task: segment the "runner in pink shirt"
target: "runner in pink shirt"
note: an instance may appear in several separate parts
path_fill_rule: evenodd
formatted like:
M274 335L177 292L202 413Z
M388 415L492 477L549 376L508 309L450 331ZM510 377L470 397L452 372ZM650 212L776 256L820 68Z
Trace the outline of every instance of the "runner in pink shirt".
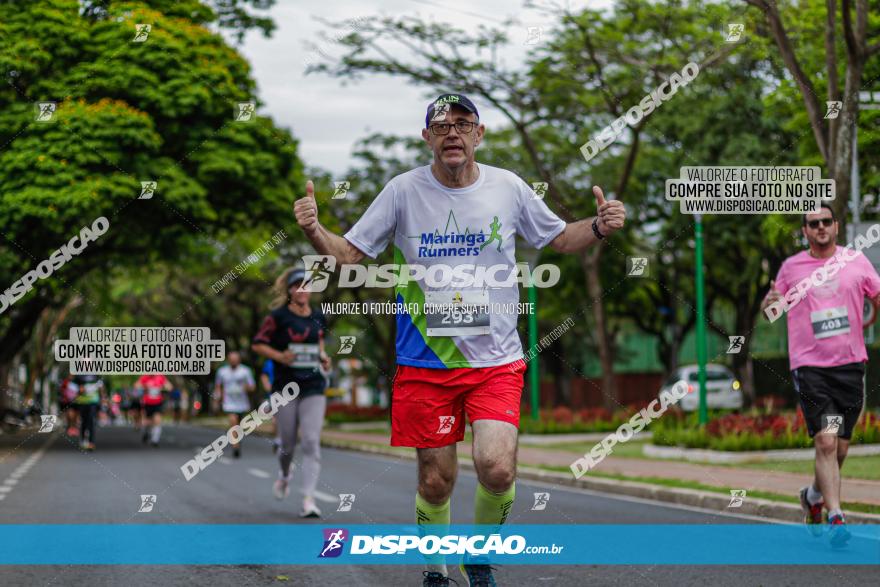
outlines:
M787 301L788 347L793 380L808 429L816 447L814 483L800 491L800 497L806 521L814 535L822 534L823 506L828 509L828 522L831 526L830 538L834 546L845 544L849 537L840 505L840 469L847 454L853 429L861 414L865 397L864 376L867 357L863 331L863 305L866 297L876 303L880 302L880 277L864 254L836 245L839 225L830 207L823 203L818 213L805 215L802 230L810 247L784 261L762 305L762 311L772 305ZM803 297L795 293L806 278L810 280Z

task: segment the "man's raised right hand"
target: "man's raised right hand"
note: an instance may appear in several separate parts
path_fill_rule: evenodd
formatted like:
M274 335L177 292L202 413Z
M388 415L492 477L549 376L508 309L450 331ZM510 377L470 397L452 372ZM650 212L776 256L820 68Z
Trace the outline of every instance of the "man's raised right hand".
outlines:
M763 305L764 308L782 299L782 294L776 289L775 284L775 280L771 280L770 284L770 288L764 300Z
M296 200L294 204L294 213L298 224L306 234L308 236L315 234L319 227L317 204L314 195L314 186L312 181L308 180L306 184L306 196Z

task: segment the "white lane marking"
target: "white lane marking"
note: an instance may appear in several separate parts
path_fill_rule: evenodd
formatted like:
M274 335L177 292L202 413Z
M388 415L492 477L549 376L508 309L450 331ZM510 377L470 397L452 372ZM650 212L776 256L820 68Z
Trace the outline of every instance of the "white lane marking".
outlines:
M231 465L232 464L232 460L226 457L220 457L218 460L219 462L227 465Z
M249 467L248 472L252 475L259 478L269 478L270 474L262 470L254 468L250 468Z
M46 442L34 453L28 458L23 461L9 476L0 487L0 500L4 500L21 478L39 461L56 437L55 435L50 435Z
M316 499L328 503L339 503L339 499L338 495L336 496L317 490L313 494Z

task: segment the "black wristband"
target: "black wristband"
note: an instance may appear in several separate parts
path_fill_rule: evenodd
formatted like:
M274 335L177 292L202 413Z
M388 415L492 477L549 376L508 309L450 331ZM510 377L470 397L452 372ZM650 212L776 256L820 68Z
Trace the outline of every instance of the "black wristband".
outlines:
M594 234L599 240L603 240L605 239L605 235L604 235L599 231L598 224L598 218L594 218L592 225L592 229Z

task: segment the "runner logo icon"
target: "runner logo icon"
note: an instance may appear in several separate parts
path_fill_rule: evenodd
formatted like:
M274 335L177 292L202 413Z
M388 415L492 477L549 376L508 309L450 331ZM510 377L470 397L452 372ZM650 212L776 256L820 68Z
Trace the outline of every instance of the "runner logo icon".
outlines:
M52 120L56 110L57 106L55 102L37 102L35 105L36 114L35 121L40 122L48 122Z
M645 272L647 268L648 260L647 258L639 257L629 257L628 259L630 263L630 269L627 276L632 276L639 277L646 276Z
M142 190L138 199L151 199L153 196L157 188L157 181L141 181Z
M344 512L351 511L355 498L355 494L339 494L340 502L336 512Z
M348 531L344 529L337 529L328 528L323 529L324 537L323 546L322 550L319 554L318 558L328 558L337 557L342 554L345 540L349 537Z
M744 342L745 337L740 335L741 336L729 336L729 347L726 354L738 354L742 349Z
M340 336L340 346L336 354L349 354L352 352L354 344L356 343L356 336Z
M730 491L731 499L728 508L738 508L742 506L744 499L746 495L746 490L738 489L731 489Z
M450 103L440 103L439 101L434 104L434 112L430 122L442 122L446 120L446 115L450 109Z
M545 197L548 186L548 182L533 182L532 186L534 193L533 199L542 199Z
M453 424L455 423L455 416L440 416L439 419L440 424L436 434L446 434L452 431Z
M335 190L333 194L331 199L346 199L347 192L350 188L350 182L346 181L334 181Z
M234 120L240 122L250 122L252 119L255 112L255 102L242 102L237 104L237 109Z
M744 24L738 23L728 24L728 33L725 41L731 43L738 42L741 38L744 31Z
M306 273L305 278L298 289L301 292L321 292L325 291L330 281L330 277L336 268L336 258L328 255L305 255L302 258Z
M826 101L827 111L823 119L837 119L841 111L842 105L842 101Z
M41 425L38 431L40 433L47 433L52 431L57 420L57 416L53 415L41 415Z
M825 433L838 435L843 425L843 415L824 415L825 424L820 432Z
M135 24L136 32L135 36L131 42L140 43L146 42L151 31L151 24Z
M534 503L531 509L533 511L540 511L545 510L547 505L549 501L550 494L547 492L537 493L537 491L534 495Z
M148 513L152 511L157 499L157 495L140 495L142 502L139 508L138 513Z

